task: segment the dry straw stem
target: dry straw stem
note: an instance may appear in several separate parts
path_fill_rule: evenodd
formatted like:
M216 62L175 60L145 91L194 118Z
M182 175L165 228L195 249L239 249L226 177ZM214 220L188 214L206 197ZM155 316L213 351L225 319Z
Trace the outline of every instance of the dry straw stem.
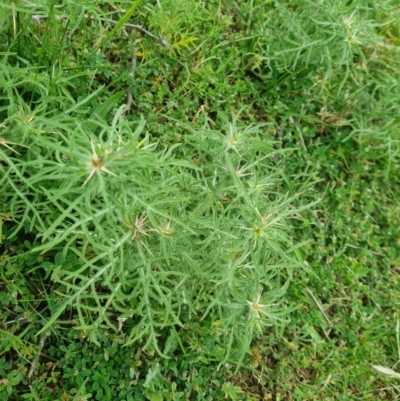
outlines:
M153 34L142 25L127 23L125 23L121 26L124 28L128 28L139 31L145 34L153 39L157 42L163 47L168 50L171 48L168 42L165 38L159 37ZM115 21L107 18L96 18L91 16L85 15L85 17L94 20L99 20L108 23L112 25L117 25L119 21ZM40 20L47 19L48 15L36 14L31 17L36 22L40 22ZM64 15L58 15L56 18L60 20L64 19L68 20L68 16Z
M39 342L39 346L38 351L36 358L32 363L29 371L27 377L28 381L30 380L34 372L34 371L36 364L36 363L39 359L46 340L50 335L50 332L49 332L44 335L41 338Z

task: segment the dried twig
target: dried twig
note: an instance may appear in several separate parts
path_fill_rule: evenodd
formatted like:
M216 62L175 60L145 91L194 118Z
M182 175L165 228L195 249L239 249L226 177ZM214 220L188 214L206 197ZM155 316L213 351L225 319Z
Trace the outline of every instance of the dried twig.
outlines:
M306 147L302 132L301 128L300 128L298 120L295 120L291 115L289 118L290 123L293 124L299 135L299 137L300 143L304 150L307 151L307 147Z
M306 288L306 290L311 297L322 314L325 319L328 323L330 327L333 327L333 325L325 311L321 304L317 298L312 291L308 288Z
M126 23L121 26L128 28L134 29L146 34L156 41L162 46L168 50L170 48L169 44L166 39L157 36L153 34L147 30L141 25ZM107 22L113 25L115 25L119 22L112 20L108 19L100 18L101 21Z
M32 375L33 375L36 363L37 363L41 354L41 352L44 346L44 344L48 336L49 338L50 334L51 333L47 333L43 336L42 336L39 342L39 346L37 355L35 359L32 363L28 374L27 377L28 380L30 380Z
M145 34L150 37L156 41L162 46L168 50L170 49L170 45L166 39L155 35L148 31L144 26L136 24L124 23L121 28L128 28L137 30ZM40 22L40 20L48 18L48 15L41 15L33 15L32 18L35 22ZM114 25L118 24L118 22L111 19L99 17L98 20L109 23L109 24ZM67 19L67 15L58 15L56 18L61 20L62 19ZM88 18L95 21L96 18L92 16Z
M134 48L132 53L131 66L131 74L130 72L131 83L129 86L127 93L127 102L126 107L123 112L125 115L129 113L133 104L134 104L132 93L132 88L135 77L135 71L137 59L137 50L138 49Z
M347 243L345 243L345 247L348 247L354 249L360 250L364 250L363 248ZM386 257L387 255L381 253L368 249L368 251L375 255L379 256Z

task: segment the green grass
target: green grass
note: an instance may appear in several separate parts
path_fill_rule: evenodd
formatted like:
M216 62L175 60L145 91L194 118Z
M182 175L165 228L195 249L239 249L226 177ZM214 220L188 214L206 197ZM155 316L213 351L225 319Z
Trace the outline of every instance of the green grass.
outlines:
M399 398L398 376L373 369L373 365L396 370L399 355L398 276L400 254L398 89L399 85L399 12L394 1L222 1L166 0L142 2L57 1L21 2L0 2L0 266L0 400L186 400L394 400Z

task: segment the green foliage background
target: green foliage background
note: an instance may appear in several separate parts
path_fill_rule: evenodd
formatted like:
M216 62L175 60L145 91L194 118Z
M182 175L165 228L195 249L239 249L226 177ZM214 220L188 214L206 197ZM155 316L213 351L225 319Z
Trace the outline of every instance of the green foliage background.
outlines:
M333 394L349 380L357 384L349 397L374 397L378 385L359 377L371 374L369 364L394 365L394 350L388 344L372 347L389 329L384 310L397 304L392 270L398 265L398 185L399 179L398 82L398 11L393 1L232 1L67 2L42 1L36 3L3 1L0 6L0 186L2 332L4 400L20 392L30 399L136 398L161 399L223 399L314 399L306 386L297 386L297 380L306 380L328 399L331 380ZM332 379L345 363L359 365L361 373ZM43 353L30 376L26 362ZM394 400L396 386L379 396ZM130 110L125 109L127 93L134 99ZM176 379L190 369L192 380ZM202 371L203 381L194 382L195 371ZM352 356L340 354L346 343ZM37 349L41 339L47 343L44 351ZM354 299L350 306L342 304L346 298ZM128 362L122 347L129 347ZM284 362L292 351L292 363Z

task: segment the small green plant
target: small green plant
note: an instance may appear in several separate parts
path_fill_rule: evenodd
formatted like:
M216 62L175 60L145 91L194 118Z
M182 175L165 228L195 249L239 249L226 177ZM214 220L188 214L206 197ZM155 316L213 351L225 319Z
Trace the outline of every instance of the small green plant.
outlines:
M1 377L0 382L0 401L7 401L13 392L13 388L17 387L20 382L21 382L23 378L23 374L17 370L13 370L6 375L4 375L5 371L10 367L5 361L3 357L0 361L0 373Z
M99 400L117 399L125 401L144 399L152 401L159 400L196 400L198 397L220 399L224 397L234 400L253 400L258 399L245 394L240 385L232 379L234 365L226 362L219 370L217 352L223 351L223 345L216 335L216 328L197 323L186 325L179 333L172 328L162 351L170 358L162 360L153 348L146 350L134 344L128 347L124 345L126 341L124 334L115 334L101 330L100 347L87 339L79 329L71 330L55 329L58 337L56 344L46 343L46 349L29 374L32 365L23 358L16 358L7 363L4 358L0 359L0 374L4 383L3 400L10 400L22 394L22 399L34 399L69 401L78 399ZM198 337L192 336L195 331Z

